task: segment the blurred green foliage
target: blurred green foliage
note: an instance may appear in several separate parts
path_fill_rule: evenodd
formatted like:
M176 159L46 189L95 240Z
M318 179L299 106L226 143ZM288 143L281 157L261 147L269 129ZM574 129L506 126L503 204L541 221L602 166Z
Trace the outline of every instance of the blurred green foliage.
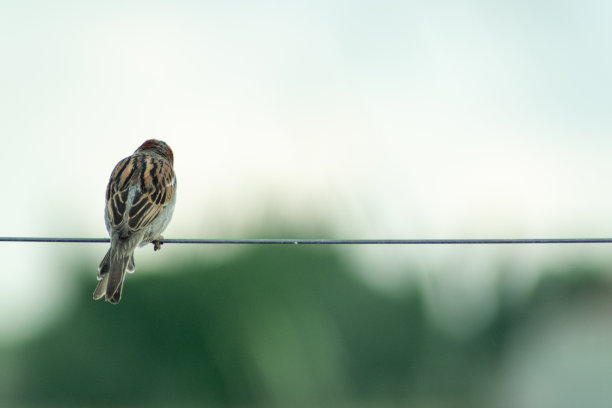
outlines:
M259 247L246 250L224 263L210 266L194 259L159 267L165 271L142 278L128 275L123 301L117 306L90 300L95 282L91 270L82 271L81 295L69 314L38 338L4 351L15 362L9 385L0 387L2 406L79 407L301 407L384 406L447 407L478 406L478 393L493 372L510 334L544 303L566 302L570 298L602 287L598 271L570 270L565 274L549 275L535 288L527 301L518 306L500 298L499 314L488 328L468 339L459 340L445 335L428 322L418 286L407 288L403 296L389 296L362 283L333 247Z

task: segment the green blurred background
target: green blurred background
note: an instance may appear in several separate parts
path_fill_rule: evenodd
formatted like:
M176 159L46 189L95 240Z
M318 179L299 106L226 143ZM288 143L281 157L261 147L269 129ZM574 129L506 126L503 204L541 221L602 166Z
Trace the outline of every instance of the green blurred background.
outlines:
M386 293L364 283L355 273L337 248L320 246L261 246L245 248L222 261L210 262L197 256L167 259L167 244L152 274L142 273L128 276L123 300L117 307L90 299L94 284L91 263L76 268L76 300L45 329L25 341L4 346L0 351L0 400L5 407L350 407L571 407L579 405L604 408L612 399L609 381L612 376L612 287L602 268L579 265L548 271L520 301L510 295L513 276L500 267L489 272L496 277L494 316L479 329L465 336L454 336L440 329L429 319L422 286L415 280Z

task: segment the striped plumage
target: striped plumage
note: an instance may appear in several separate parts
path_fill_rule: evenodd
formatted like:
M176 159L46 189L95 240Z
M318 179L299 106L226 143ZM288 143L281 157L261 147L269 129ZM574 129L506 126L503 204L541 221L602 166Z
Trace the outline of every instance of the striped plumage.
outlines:
M105 297L111 303L119 303L126 270L133 273L134 267L133 253L138 245L142 246L150 242L155 243L155 250L159 249L161 234L171 219L175 201L176 178L173 169L173 152L166 143L156 140L147 140L130 156L120 161L115 167L111 175L106 193L105 221L111 240L111 247L99 266L98 285L94 293L94 299Z

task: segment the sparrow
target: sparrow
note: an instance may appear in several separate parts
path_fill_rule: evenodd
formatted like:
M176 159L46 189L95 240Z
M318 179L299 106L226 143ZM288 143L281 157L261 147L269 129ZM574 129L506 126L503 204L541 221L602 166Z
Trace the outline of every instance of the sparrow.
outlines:
M160 250L163 238L161 234L169 223L173 213L176 197L176 178L173 168L173 152L165 142L152 139L146 141L130 156L123 159L117 164L112 172L106 191L105 222L110 238L111 246L99 266L98 283L93 295L95 301L103 297L112 304L116 304L120 301L126 272L135 272L134 251L139 246L143 246L150 242L154 244L154 251Z

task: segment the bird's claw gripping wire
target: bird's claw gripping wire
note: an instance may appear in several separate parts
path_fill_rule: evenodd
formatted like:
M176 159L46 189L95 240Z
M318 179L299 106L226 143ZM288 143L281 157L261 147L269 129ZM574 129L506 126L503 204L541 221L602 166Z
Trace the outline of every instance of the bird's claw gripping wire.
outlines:
M154 246L154 251L156 251L160 250L162 245L163 245L163 237L161 237L151 242Z

